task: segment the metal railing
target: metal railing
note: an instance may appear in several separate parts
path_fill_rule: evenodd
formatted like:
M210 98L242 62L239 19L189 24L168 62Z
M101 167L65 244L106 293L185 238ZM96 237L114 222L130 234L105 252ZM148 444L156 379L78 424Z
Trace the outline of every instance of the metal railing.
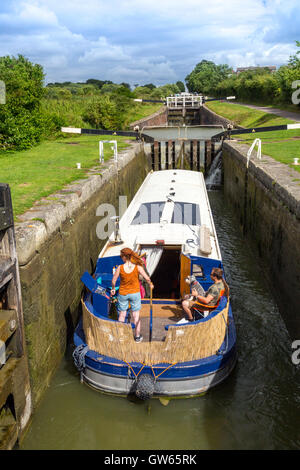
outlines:
M177 95L173 96L167 97L167 107L170 108L196 108L200 107L203 103L203 96L201 95L195 95L186 93L186 94Z
M247 168L248 168L251 155L256 145L258 146L257 154L257 158L261 160L261 139L257 138L253 141L253 142L247 153Z

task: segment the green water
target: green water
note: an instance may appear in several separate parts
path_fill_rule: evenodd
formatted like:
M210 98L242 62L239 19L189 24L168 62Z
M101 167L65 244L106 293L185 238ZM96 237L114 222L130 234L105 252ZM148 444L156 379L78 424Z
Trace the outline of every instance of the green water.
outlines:
M128 399L103 395L80 383L78 373L73 365L70 353L66 355L33 419L32 424L22 444L20 449L72 449L108 449L117 450L128 449L300 449L300 369L291 361L292 343L264 276L264 267L260 265L257 255L242 237L232 210L225 202L222 191L209 192L210 200L226 272L226 277L231 289L231 297L237 332L238 362L232 374L220 385L212 389L203 397L170 401L166 407L157 400L137 403Z

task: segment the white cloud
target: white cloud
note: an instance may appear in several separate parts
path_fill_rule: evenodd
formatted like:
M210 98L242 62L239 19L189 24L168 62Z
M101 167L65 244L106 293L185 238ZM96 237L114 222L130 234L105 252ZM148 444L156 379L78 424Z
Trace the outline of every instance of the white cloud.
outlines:
M244 0L242 6L240 0L210 0L162 0L158 3L151 0L83 0L7 0L4 5L0 5L0 55L22 53L30 59L43 65L48 81L82 81L89 78L110 79L116 82L144 83L149 82L160 84L183 79L200 60L208 59L218 63L227 63L234 67L246 65L282 65L295 50L294 42L299 29L300 13L296 0Z
M90 64L96 61L107 60L123 62L122 61L130 60L130 56L124 53L122 46L116 46L109 44L108 40L104 37L100 37L97 42L90 44L90 48L87 50L79 57L78 62L84 64Z
M37 23L40 25L47 25L58 26L58 21L55 13L45 6L39 6L36 2L32 3L23 1L20 4L21 8L19 13L19 17L21 21L32 23Z

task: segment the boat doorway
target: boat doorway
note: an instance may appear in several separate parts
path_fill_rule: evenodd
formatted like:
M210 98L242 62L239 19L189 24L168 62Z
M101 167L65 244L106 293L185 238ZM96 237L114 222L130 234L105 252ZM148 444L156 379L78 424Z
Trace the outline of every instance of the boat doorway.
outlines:
M181 265L180 261L181 251L181 246L164 246L162 254L159 263L151 277L152 281L154 285L153 298L164 299L180 299L180 271Z

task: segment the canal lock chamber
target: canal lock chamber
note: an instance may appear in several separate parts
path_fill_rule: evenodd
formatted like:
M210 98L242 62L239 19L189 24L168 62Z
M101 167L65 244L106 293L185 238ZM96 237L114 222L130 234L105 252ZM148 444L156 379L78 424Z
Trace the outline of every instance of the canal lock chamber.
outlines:
M72 215L67 217L52 231L46 226L46 234L40 247L36 251L36 238L33 250L28 249L26 257L22 255L20 266L25 322L25 330L32 387L33 404L37 407L66 351L67 341L80 313L78 307L82 289L79 279L84 270L92 271L103 243L96 236L96 226L95 213L99 204L110 202L116 205L119 194L127 194L130 201L150 169L159 170L170 168L182 168L203 171L212 167L212 144L210 136L203 134L204 127L209 129L212 136L220 130L220 125L213 126L174 126L170 129L163 127L148 129L154 140L154 144L136 144L134 157L130 158L118 174L107 172L100 177L101 188L88 193L84 182L69 189L78 199L79 203ZM238 219L245 208L244 204L238 205L237 201L245 199L245 189L240 176L243 171L243 157L228 144L225 151L235 163L230 166L224 164L224 194L235 208ZM21 235L22 227L17 226L17 245L21 253L22 242ZM242 192L232 189L237 177L242 186ZM219 155L221 143L217 143L213 152L215 156ZM11 399L8 395L4 405L11 408ZM39 228L42 223L36 220L35 225ZM251 238L252 229L248 228L247 233ZM263 243L261 249L263 259Z

